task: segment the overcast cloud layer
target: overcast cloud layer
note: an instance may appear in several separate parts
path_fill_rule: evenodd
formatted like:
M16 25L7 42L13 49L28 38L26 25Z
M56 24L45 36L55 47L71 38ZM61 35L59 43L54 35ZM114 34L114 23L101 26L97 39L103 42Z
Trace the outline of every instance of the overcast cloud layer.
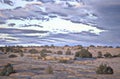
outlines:
M120 0L0 0L0 46L7 45L26 45L24 46L31 45L52 45L50 44L59 45L87 45L92 45L90 44L97 45L110 45L115 46L120 45L120 31L119 33L120 27L120 15L119 17L120 11Z

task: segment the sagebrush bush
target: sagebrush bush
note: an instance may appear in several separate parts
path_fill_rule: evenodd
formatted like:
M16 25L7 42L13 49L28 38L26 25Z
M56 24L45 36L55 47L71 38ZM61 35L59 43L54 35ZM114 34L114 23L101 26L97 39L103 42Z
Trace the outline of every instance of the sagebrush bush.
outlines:
M12 64L8 63L8 64L4 66L4 67L0 73L0 76L8 76L13 73L15 73L15 69L14 71Z
M25 55L21 52L20 55L22 57Z
M104 54L104 57L107 58L112 58L112 55L111 54L107 52L108 53Z
M61 51L57 51L57 54L62 55L64 53Z
M92 58L92 54L87 50L85 49L81 49L81 51L76 52L75 57L88 58Z
M114 73L112 68L111 67L106 65L107 64L103 64L99 65L100 66L96 69L96 73L99 74L113 74Z
M51 50L43 49L39 52L48 53L52 53L52 51Z
M42 58L44 58L48 55L44 52L40 52L41 59Z
M38 50L34 49L30 49L29 52L32 54L38 53Z
M71 55L72 54L70 49L67 49L67 50L65 54L67 55Z
M120 54L116 54L118 55L113 55L113 57L120 57Z
M45 70L47 74L53 74L53 68L49 65Z
M63 60L59 60L59 63L67 63L68 61L69 60L65 60L61 59Z
M117 54L117 57L120 57L120 54Z
M14 54L13 54L12 54L7 57L12 58L14 58L18 56Z
M102 52L100 51L99 50L97 58L102 58Z

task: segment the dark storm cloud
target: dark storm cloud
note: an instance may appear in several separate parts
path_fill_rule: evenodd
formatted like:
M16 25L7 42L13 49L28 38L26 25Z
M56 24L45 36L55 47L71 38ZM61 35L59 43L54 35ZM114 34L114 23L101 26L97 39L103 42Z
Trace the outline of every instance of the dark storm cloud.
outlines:
M115 45L120 45L120 39L119 41L120 37L120 30L119 32L120 28L120 15L119 17L120 11L120 0L94 0L88 1L86 0L89 5L99 17L100 18L96 20L98 21L96 21L99 27L106 29L107 31L101 34L96 41L103 43L114 45L117 44Z
M115 28L119 29L118 28L120 29L118 26L120 25L120 15L119 17L120 11L120 0L103 0L105 1L97 0L92 0L92 3L90 3L90 7L91 5L92 7L98 15L100 17L99 20L101 22L97 22L102 25L103 23L104 26L102 27L107 27L107 29L117 29Z

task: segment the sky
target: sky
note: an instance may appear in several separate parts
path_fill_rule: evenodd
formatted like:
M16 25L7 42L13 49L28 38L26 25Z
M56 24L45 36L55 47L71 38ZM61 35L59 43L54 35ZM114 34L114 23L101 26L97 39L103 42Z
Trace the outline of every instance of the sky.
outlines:
M34 46L46 45L50 45L52 44L60 46L67 45L81 45L85 46L94 45L105 45L116 46L120 46L120 25L120 15L119 17L120 11L120 0L0 0L0 46L9 45L18 45L29 46L33 45Z

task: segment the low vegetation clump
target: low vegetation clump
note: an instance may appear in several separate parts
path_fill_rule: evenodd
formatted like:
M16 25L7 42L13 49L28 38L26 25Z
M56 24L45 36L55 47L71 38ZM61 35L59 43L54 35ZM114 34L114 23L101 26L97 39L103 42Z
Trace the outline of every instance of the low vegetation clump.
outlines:
M61 51L57 51L57 54L62 55L64 53Z
M66 54L67 55L71 55L72 54L70 49L67 49Z
M45 70L47 74L53 74L53 69L50 65L45 69L47 70Z
M99 74L113 74L114 73L112 68L111 67L106 65L107 64L102 64L97 68L96 73Z
M7 57L12 58L16 58L18 56L14 54L12 54Z
M90 45L89 47L96 47L94 45Z
M81 49L81 51L76 52L75 57L88 58L92 58L92 54L87 50L85 49Z
M120 57L120 54L118 54L117 57Z
M116 54L118 55L113 55L113 57L120 57L120 54Z
M104 54L104 57L107 58L112 58L112 55L111 54L107 52L108 53Z
M8 76L13 73L15 73L15 69L14 71L12 64L8 63L8 64L4 66L4 67L0 73L0 76Z
M101 51L99 51L98 54L97 58L102 58L102 56L103 56Z
M107 58L111 58L120 57L120 54L115 55L111 55L111 54L107 52L108 53L104 54L104 57Z
M43 49L39 52L48 53L52 53L52 51L51 50Z
M82 49L84 47L82 45L78 45L78 49Z
M44 58L48 55L44 52L40 52L40 57L42 58Z
M20 55L22 58L24 56L23 52L21 52Z
M69 60L65 60L61 59L63 60L59 60L59 63L67 63L68 61Z
M38 50L34 49L30 49L29 52L32 54L38 53Z
M15 53L20 53L24 51L19 48L15 48L17 49L13 49L14 54Z

